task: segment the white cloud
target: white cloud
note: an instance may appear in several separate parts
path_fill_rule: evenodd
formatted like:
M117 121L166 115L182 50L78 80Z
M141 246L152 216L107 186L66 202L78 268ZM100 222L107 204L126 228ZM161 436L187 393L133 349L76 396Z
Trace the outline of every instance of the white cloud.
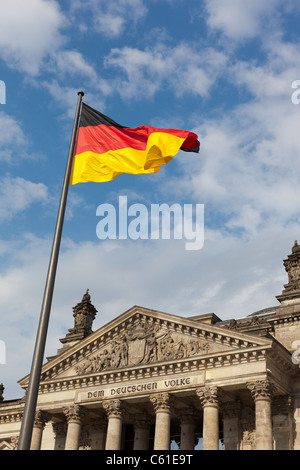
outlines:
M241 228L249 234L256 233L260 226L262 222L262 217L259 211L247 204L241 208L237 216L233 216L230 220L226 225L228 227L233 230L237 228L239 229Z
M57 71L64 74L76 75L80 74L80 75L89 77L92 81L97 79L97 74L93 66L88 63L81 53L75 50L62 50L64 51L59 51L55 54L55 58Z
M108 94L109 92L104 81L102 89L101 79L96 87L92 87L92 92L89 91L86 93L85 87L79 79L78 86L63 86L55 78L54 80L36 81L35 84L38 87L42 87L46 89L62 110L63 114L73 122L75 113L76 105L78 97L78 91L85 91L84 100L88 103L92 103L94 108L104 111L105 109L105 104L103 100L103 95Z
M47 187L41 183L34 183L19 177L14 178L9 176L0 179L0 221L9 220L19 213L29 208L33 204L39 202L47 202L48 198L48 194Z
M124 28L125 20L125 19L120 16L116 15L112 13L100 13L94 21L95 21L95 29L109 36L116 36L120 35Z
M292 104L291 98L292 92L291 83L296 79L300 64L300 56L293 44L285 42L278 37L274 42L270 41L265 47L266 56L259 66L253 63L239 62L236 57L234 63L227 61L224 73L233 86L237 87L241 101L233 106L230 111L217 110L216 117L210 119L200 114L194 130L198 133L201 143L201 149L198 157L177 157L181 177L178 181L166 182L169 189L171 183L174 192L184 191L189 195L192 191L197 201L209 204L215 214L219 213L230 229L243 229L250 237L263 227L276 222L284 225L293 220L300 221L298 176L300 169L300 143L298 137L300 107Z
M76 97L76 92L80 90L86 91L93 90L90 94L90 98L103 109L104 104L96 95L106 96L111 94L112 89L109 81L99 76L94 65L90 64L81 53L75 50L59 50L54 53L51 62L48 67L51 72L54 72L55 77L52 81L48 80L34 80L37 87L42 86L46 88L50 93L56 99L61 103L74 107L74 97ZM59 83L66 83L66 78L69 82L71 78L73 83L77 83L77 89L73 86L63 86Z
M116 88L122 97L127 98L151 97L164 88L171 89L178 97L187 93L206 97L225 65L227 60L226 55L210 48L204 50L200 52L195 44L181 43L174 47L168 47L163 44L159 44L150 48L143 50L128 47L112 49L110 54L105 58L105 66L119 69L124 73L125 79L120 78L115 81Z
M201 150L198 158L176 158L181 170L181 178L173 183L177 191L192 192L198 202L210 204L212 212L222 214L231 228L240 226L250 234L262 226L267 226L275 220L279 224L285 225L292 219L300 220L300 212L299 208L300 190L298 183L300 143L297 138L297 127L299 109L286 98L286 102L279 100L267 105L264 101L242 105L228 116L223 115L213 120L203 120L203 124L196 129L201 140Z
M222 32L228 37L237 40L253 38L261 35L270 24L271 20L276 17L276 8L279 4L279 0L253 0L249 1L241 0L205 0L205 6L208 14L207 21L208 25L214 30L218 30Z
M92 26L95 31L108 37L112 37L114 38L120 36L128 25L131 28L145 17L148 11L143 0L116 0L113 2L109 2L102 0L86 0L83 2L79 1L73 6L73 10L89 9L92 13Z
M54 0L12 0L8 2L1 2L0 28L0 55L6 61L9 66L17 68L31 75L37 75L44 60L47 56L61 46L63 39L60 31L67 21L61 11L58 3Z
M247 91L251 93L254 99L262 101L283 99L287 102L291 96L291 83L299 77L300 54L296 44L286 41L279 35L273 35L264 40L264 46L263 46L265 57L259 64L255 61L249 61L245 62L236 60L230 72L233 81L236 85L244 87Z
M19 122L11 116L4 112L0 110L0 160L9 163L14 163L18 162L22 158L27 157L27 151L29 142L25 135L20 122Z

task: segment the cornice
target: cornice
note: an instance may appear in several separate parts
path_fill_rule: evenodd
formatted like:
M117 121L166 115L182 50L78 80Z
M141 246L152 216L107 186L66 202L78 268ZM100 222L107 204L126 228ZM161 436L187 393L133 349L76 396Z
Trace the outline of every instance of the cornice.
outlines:
M276 324L291 323L295 322L300 321L300 312L295 312L297 313L282 313L275 315L270 320L268 319L269 322L272 323Z
M0 424L4 424L17 422L21 421L23 414L24 406L24 402L21 402L13 404L12 406L11 402L8 407L5 406L5 402L3 402L1 407L0 410Z
M193 372L202 371L225 366L231 366L266 360L266 357L272 345L265 348L257 347L245 348L244 350L230 351L186 359L177 360L176 362L172 361L166 361L158 363L143 365L138 367L132 368L115 369L108 372L90 374L86 375L44 380L40 382L40 393L46 393L66 390L81 389L87 387L91 387L110 384L125 383L129 381L150 379L165 376Z
M257 316L249 317L238 320L233 320L220 326L221 328L225 328L231 331L239 331L247 334L247 332L263 330L267 332L273 331L275 326L300 321L300 311L295 313L296 312L280 313L277 311L274 315ZM278 309L283 308L279 307Z

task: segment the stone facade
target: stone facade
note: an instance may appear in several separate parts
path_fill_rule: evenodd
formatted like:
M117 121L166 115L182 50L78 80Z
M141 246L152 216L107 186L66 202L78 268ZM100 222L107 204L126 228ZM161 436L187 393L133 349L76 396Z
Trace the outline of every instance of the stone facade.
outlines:
M171 442L181 450L190 450L200 447L206 450L300 450L300 248L296 241L291 253L284 262L289 282L278 297L279 305L259 311L243 319L223 321L214 314L210 314L187 318L135 306L95 332L91 331L96 312L87 290L81 302L74 307L74 326L61 341L63 346L43 366L31 444L31 449L64 450L169 450ZM24 405L24 399L6 401L3 384L0 388L0 449L16 450ZM27 375L18 382L26 392L29 379Z

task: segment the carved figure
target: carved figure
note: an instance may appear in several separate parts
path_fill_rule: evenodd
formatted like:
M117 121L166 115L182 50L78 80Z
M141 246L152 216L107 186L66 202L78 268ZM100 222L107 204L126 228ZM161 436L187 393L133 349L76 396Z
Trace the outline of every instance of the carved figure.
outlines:
M100 350L98 355L90 357L76 368L76 373L79 375L104 371L132 365L153 363L162 360L166 361L176 359L180 359L208 352L209 344L200 342L200 340L185 338L181 335L179 339L177 335L163 328L149 324L145 321L139 320L127 330L118 338L116 338L105 344L105 348Z

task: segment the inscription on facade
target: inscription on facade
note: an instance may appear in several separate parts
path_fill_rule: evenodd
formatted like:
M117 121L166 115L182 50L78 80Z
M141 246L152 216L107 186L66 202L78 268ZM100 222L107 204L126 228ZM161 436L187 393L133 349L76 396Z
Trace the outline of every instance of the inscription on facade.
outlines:
M158 391L170 389L180 389L181 387L185 388L192 385L204 384L204 373L199 374L192 376L182 377L153 381L110 387L103 386L101 389L96 389L86 392L78 392L76 402L81 402L95 400L123 395L127 395L148 393L152 391Z

